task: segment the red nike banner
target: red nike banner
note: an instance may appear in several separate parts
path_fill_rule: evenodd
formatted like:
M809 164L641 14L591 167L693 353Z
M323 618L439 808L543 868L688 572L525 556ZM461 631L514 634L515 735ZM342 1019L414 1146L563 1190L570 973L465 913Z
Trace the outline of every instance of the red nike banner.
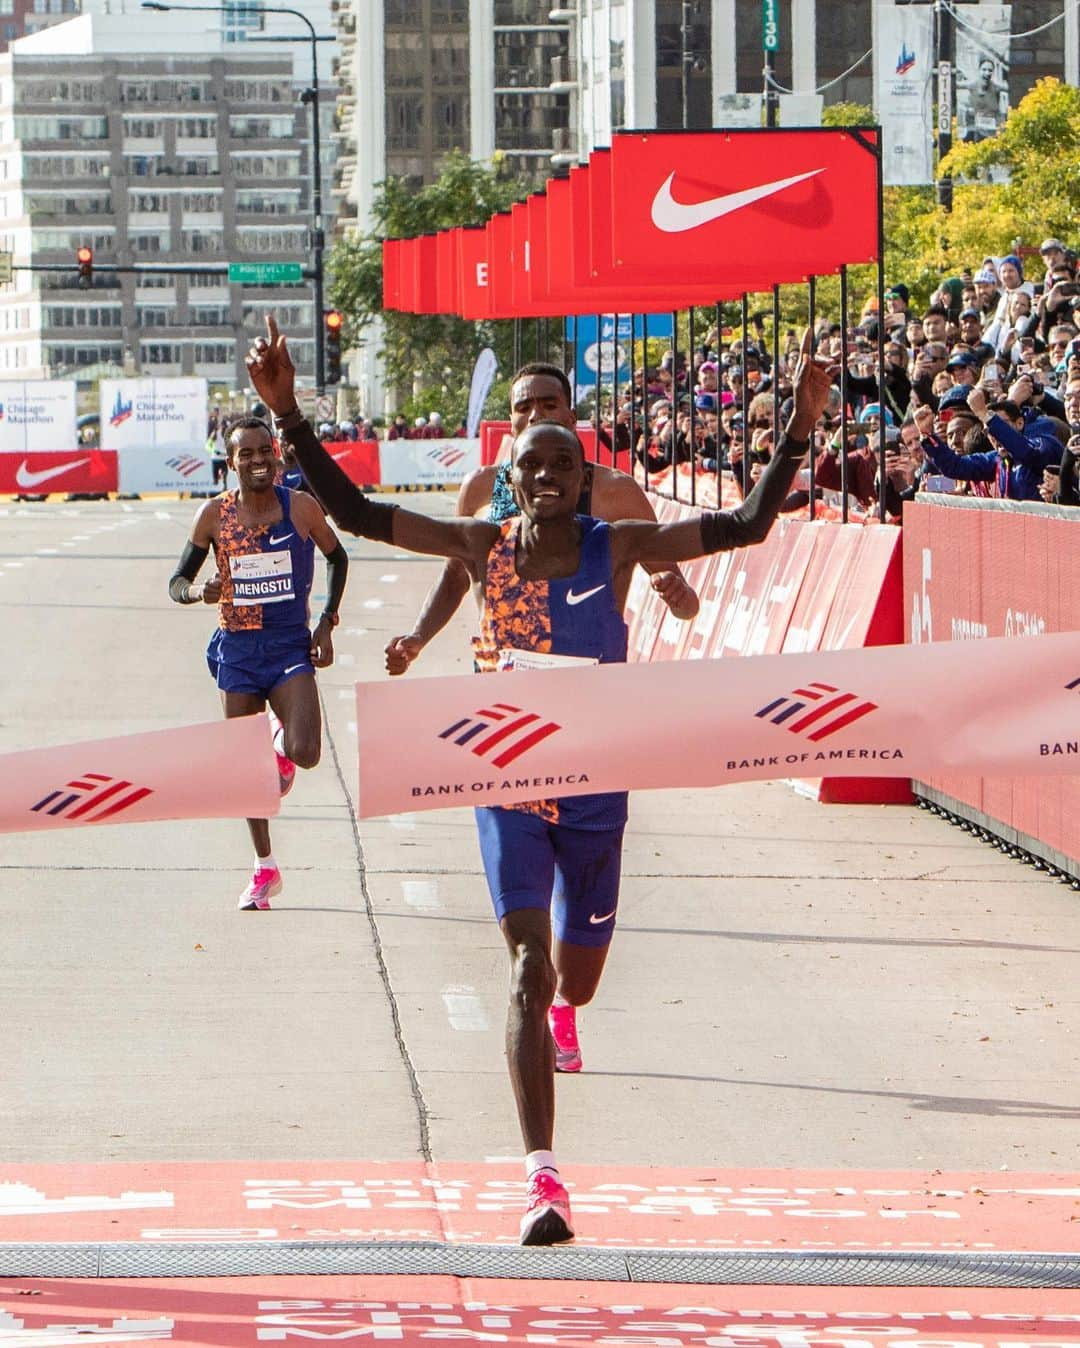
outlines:
M383 280L383 309L395 310L399 307L400 293L400 240L385 239L382 246Z
M409 239L396 240L397 274L396 309L405 312L415 312L413 301L415 290L415 271L414 256L415 240Z
M693 133L617 133L611 152L613 262L627 277L653 283L690 272L703 280L734 283L744 290L746 270L766 272L771 283L790 282L836 271L841 265L875 260L878 255L878 187L880 167L875 131L816 128L800 130L758 130Z
M458 274L460 293L457 311L465 319L481 319L489 316L488 285L487 237L485 226L468 226L461 228L458 237Z
M488 274L489 312L493 318L512 318L516 316L512 297L512 224L509 212L493 215L486 226Z
M16 494L33 495L63 492L90 493L105 493L118 491L118 458L116 450L76 449L65 452L58 451L21 453L0 451L0 494Z
M438 312L438 304L436 292L437 278L437 236L433 233L419 236L414 242L415 292L416 312L428 314Z
M441 230L436 237L436 299L437 313L452 314L456 312L457 289L457 254L456 231L452 229Z

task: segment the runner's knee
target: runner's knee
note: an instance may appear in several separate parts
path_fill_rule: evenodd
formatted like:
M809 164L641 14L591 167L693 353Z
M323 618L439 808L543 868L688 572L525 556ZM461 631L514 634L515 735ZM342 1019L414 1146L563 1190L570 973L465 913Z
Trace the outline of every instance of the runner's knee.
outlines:
M298 731L287 727L285 735L285 754L301 769L312 769L319 763L321 754L320 735L307 730Z
M523 1014L545 1015L555 995L557 980L555 970L545 945L540 940L524 939L514 947L510 992L511 1000L517 1003Z

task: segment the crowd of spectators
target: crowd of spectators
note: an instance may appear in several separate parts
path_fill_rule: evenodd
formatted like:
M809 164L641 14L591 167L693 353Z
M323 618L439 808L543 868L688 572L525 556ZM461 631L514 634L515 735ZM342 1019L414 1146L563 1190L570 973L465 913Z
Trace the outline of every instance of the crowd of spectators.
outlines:
M1076 505L1080 426L1080 289L1075 252L1058 239L1047 239L1025 264L1019 255L983 259L979 266L943 281L925 306L915 306L904 283L889 287L883 316L872 298L848 333L847 408L842 419L840 379L815 436L814 492L820 498L840 490L844 456L848 498L866 511L878 510L882 492L887 513L897 516L917 491L941 491ZM753 481L771 455L776 402L785 421L797 346L794 330L785 334L779 361L774 363L761 314L754 314L751 340L712 331L692 356L667 352L656 368L638 369L631 384L621 389L615 414L602 417L601 438L613 445L619 464L632 456L637 472L662 473L678 464L705 474L730 473L741 486L747 456ZM844 333L839 323L822 318L817 324L817 349L841 359ZM884 353L884 408L879 403L879 323ZM810 481L806 473L802 491L791 496L791 509L808 504Z

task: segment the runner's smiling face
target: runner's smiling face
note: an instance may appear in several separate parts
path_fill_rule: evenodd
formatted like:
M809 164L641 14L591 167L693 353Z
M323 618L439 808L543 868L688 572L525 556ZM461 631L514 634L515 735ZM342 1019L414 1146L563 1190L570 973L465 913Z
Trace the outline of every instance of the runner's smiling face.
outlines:
M526 427L541 422L553 422L572 428L575 424L574 414L567 401L565 392L559 380L552 375L534 374L521 377L513 385L511 391L511 428L513 435L518 436Z
M227 448L227 462L239 478L241 488L246 492L267 491L273 487L279 461L274 444L265 431L255 427L238 430L229 440Z
M529 427L516 438L512 451L511 486L515 498L524 515L532 521L562 519L574 516L584 481L584 453L575 433L558 423L546 422Z

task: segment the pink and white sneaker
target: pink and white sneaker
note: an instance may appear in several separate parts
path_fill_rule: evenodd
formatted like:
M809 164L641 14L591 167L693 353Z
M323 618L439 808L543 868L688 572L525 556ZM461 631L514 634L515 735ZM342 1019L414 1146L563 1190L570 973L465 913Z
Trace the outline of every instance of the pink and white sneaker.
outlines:
M270 898L279 894L283 887L281 875L276 867L259 866L255 871L247 886L238 899L238 909L242 911L251 910L270 910Z
M554 1005L549 1008L548 1017L549 1027L555 1047L555 1071L565 1073L576 1073L581 1071L583 1066L576 1026L576 1007L572 1005Z
M574 1239L568 1194L557 1174L545 1169L534 1172L529 1181L526 1211L521 1220L520 1229L520 1244L526 1246L534 1245L545 1246L568 1242Z

